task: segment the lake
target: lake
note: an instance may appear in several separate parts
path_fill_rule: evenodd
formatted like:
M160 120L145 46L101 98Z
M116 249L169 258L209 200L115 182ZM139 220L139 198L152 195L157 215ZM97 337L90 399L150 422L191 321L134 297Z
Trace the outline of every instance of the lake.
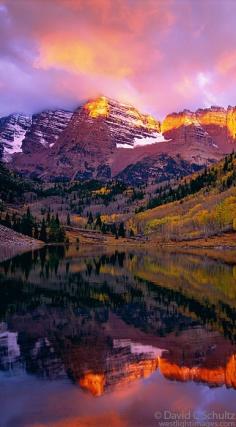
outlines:
M175 426L179 427L196 426L236 426L236 263L230 265L205 257L161 252L111 250L104 253L98 248L85 253L78 247L51 246L18 256L0 264L0 427L98 427Z

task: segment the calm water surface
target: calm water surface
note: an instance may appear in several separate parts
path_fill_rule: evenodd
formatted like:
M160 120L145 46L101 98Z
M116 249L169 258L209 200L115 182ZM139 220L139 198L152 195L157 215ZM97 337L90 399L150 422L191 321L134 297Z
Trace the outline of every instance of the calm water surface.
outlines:
M232 427L236 425L236 267L205 258L183 255L137 252L92 253L86 256L77 248L50 247L24 254L0 264L0 427L100 427L171 426L177 416L195 419L204 426L213 418L215 427L221 426L223 416L224 426ZM178 423L177 427L189 425Z

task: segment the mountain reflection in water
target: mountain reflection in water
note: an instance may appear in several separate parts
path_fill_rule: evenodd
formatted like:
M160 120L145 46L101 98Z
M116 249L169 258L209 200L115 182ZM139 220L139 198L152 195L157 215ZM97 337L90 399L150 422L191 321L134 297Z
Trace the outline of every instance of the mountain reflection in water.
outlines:
M141 388L135 399L144 397L145 387L162 382L161 393L165 394L166 408L172 408L174 399L172 395L174 388L179 386L187 404L189 396L185 388L200 384L207 388L211 403L217 400L214 390L220 386L220 405L230 403L231 395L235 400L236 376L236 280L235 267L212 260L188 255L166 254L150 254L146 252L119 252L97 255L83 255L78 248L57 246L45 248L16 257L0 265L0 368L3 385L13 400L17 377L25 387L28 380L35 381L34 387L39 390L47 384L56 387L56 395L67 387L71 386L71 393L80 390L79 399L86 399L91 396L109 399L109 395L115 399L137 387ZM33 426L36 421L19 414L24 410L20 408L15 419L7 409L4 414L7 426ZM70 421L69 425L99 425L99 415L104 423L112 426L131 425L129 421L133 416L126 414L126 424L121 423L120 414L114 413L109 421L104 421L104 414L96 415L97 424ZM158 425L152 413L161 408L160 398L155 407L146 414L143 407L144 421L136 420L135 425ZM61 407L54 421L46 412L43 425L60 425L65 415L60 416ZM199 391L193 393L192 407L197 402ZM73 419L73 407L68 412ZM143 401L144 406L148 407L148 402ZM1 396L6 405L5 397Z

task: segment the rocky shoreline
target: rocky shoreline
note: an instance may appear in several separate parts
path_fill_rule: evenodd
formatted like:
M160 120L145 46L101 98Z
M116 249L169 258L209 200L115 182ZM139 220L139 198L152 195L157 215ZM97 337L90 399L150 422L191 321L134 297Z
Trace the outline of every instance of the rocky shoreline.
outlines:
M0 224L0 262L1 262L18 254L32 249L36 249L41 247L45 244L43 242L24 235L14 231Z

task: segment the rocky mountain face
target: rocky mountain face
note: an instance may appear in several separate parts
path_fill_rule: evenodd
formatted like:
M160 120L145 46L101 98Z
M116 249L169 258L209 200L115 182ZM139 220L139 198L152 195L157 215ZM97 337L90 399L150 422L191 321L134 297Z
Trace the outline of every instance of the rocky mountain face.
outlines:
M10 161L13 154L22 151L22 141L24 140L27 130L30 129L32 122L31 116L27 116L23 114L12 114L5 117L0 118L0 160L3 160L7 162Z
M206 144L212 144L217 148L225 153L226 152L232 151L233 147L236 142L236 107L229 107L226 109L219 107L213 107L205 109L198 109L195 113L188 110L178 113L174 113L167 116L162 123L161 127L162 131L166 138L169 138L178 143L183 141L189 143L193 138Z
M160 132L160 123L150 116L141 114L134 108L130 106L120 104L104 97L102 97L94 101L89 102L76 110L69 124L66 129L61 135L53 150L53 158L56 159L53 165L54 174L60 173L64 176L68 176L74 179L88 179L93 177L106 179L112 177L112 172L111 167L114 153L120 148L129 150L137 146L155 143L161 140L165 141Z
M61 110L57 110L53 111L44 111L38 114L34 114L33 116L27 116L23 114L14 114L0 118L0 157L5 161L10 162L15 153L23 153L23 155L33 155L37 152L43 152L53 146L60 134L67 126L72 115L72 112Z
M102 97L94 101L89 102L79 109L80 113L82 111L82 115L80 114L79 118L87 122L89 121L91 126L94 124L93 119L98 118L103 119L109 128L113 147L130 148L150 142L154 143L157 138L160 138L160 122L158 121L150 115L141 114L137 109L130 105L125 105L109 99Z
M15 115L0 119L0 148L3 159L8 161L13 160L10 164L14 169L26 175L33 177L37 176L45 180L66 180L70 179L81 180L94 178L106 180L112 177L118 177L130 183L140 183L152 180L161 181L170 177L187 175L203 166L218 160L226 153L232 151L236 140L236 107L230 107L226 109L219 107L213 107L206 109L200 109L195 112L185 111L168 115L161 123L150 115L143 114L131 105L126 105L104 97L100 97L86 103L78 108L73 113L61 110L51 111L44 111L29 118L21 115Z
M195 163L191 163L185 160L178 155L176 156L171 156L167 154L163 153L145 157L142 160L128 166L116 176L123 181L128 184L137 185L141 185L151 180L161 182L179 178L197 171L201 169L202 166Z
M43 128L48 129L48 125L42 113L40 117L35 120L22 145L24 155L15 155L14 164L17 170L29 175L36 175L48 180L59 179L108 179L114 176L112 169L114 161L114 154L119 150L131 151L139 147L166 142L160 131L160 123L151 116L139 113L134 107L122 104L104 97L100 97L79 107L73 114L67 122L64 128L55 126L55 114L51 119L54 129L61 131L54 136L49 128L47 139L47 148L42 155L42 145L44 149L46 137L41 135ZM53 137L49 140L48 134ZM33 153L33 145L35 148ZM40 131L39 136L38 127Z
M61 110L50 111L48 110L32 116L32 121L31 125L28 129L22 142L22 152L25 154L33 154L37 151L42 151L42 150L50 148L54 145L60 134L67 126L72 116L72 112Z

